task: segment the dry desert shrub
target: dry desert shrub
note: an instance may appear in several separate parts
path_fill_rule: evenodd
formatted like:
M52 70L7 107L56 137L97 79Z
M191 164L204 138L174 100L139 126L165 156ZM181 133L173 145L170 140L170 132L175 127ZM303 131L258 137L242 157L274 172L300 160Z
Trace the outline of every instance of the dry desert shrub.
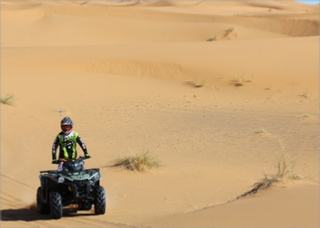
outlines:
M303 113L305 114L302 114L298 117L304 118L308 118L312 116L308 113Z
M222 37L218 38L217 35L215 35L206 40L206 41L210 42L212 41L223 40L227 39L230 40L232 38L237 37L237 33L235 32L235 28L231 27L230 28L225 30L224 33L224 35Z
M269 86L264 88L266 90L271 90L272 88L272 86L270 84Z
M217 36L215 34L214 36L209 38L210 39L207 39L208 42L215 41L217 40Z
M307 179L307 178L301 175L294 172L293 167L293 161L292 157L288 162L288 158L286 153L277 163L277 172L273 175L265 175L260 181L256 182L250 190L242 194L235 199L236 200L244 197L250 195L255 194L272 186L273 184L281 182L285 180L291 179L292 180L298 180Z
M9 105L14 106L14 96L12 95L7 95L3 97L0 97L1 104Z
M265 134L268 134L269 132L266 128L262 128L260 129L255 133Z
M192 86L196 88L200 88L204 86L205 82L205 80L199 80L195 78L193 78L193 79L186 82L186 84Z
M307 99L310 98L310 93L307 91L305 91L301 94L299 95Z
M143 172L147 169L159 168L160 166L159 162L150 156L148 152L139 152L137 153L117 159L112 166L115 167L122 167L128 170L135 171Z
M251 76L251 79L246 79L242 76L239 76L237 77L233 80L231 80L231 84L232 84L237 87L244 86L248 83L253 82L253 76Z
M304 176L299 174L294 171L294 161L293 163L294 157L289 157L289 154L285 153L277 162L277 171L275 174L271 175L264 175L264 177L253 185L251 189L236 197L226 201L213 204L200 208L198 208L188 211L189 212L205 209L207 208L234 202L235 201L245 197L248 196L255 194L259 192L267 189L271 187L275 184L278 183L285 182L285 180L311 180L312 178L308 176Z

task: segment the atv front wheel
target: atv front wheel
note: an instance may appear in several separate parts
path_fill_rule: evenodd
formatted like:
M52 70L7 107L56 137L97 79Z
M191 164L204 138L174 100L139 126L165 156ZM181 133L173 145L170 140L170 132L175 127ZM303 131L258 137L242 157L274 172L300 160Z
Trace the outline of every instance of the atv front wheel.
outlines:
M102 186L98 186L95 190L94 203L94 210L96 215L101 214L105 214L106 205L105 192L103 187Z
M41 187L38 187L36 196L37 204L37 212L41 214L48 214L50 211L49 205L45 203L42 202L41 191Z
M54 190L53 189L50 193L50 213L52 218L55 219L60 219L62 216L62 204L61 197L60 193Z
M83 201L78 204L78 210L91 210L92 206L92 201L83 200Z

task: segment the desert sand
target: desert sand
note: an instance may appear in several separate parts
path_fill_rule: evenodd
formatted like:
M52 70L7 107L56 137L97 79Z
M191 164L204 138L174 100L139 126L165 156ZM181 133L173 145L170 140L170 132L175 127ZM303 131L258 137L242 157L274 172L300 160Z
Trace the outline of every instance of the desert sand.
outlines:
M14 95L14 106L1 104L1 227L319 227L319 106L319 5L308 5L291 0L249 1L170 1L36 0L1 0L1 96ZM51 146L60 129L59 122L65 116L70 116L74 122L74 127L86 144L92 158L86 161L86 168L100 168L107 199L106 214L95 216L92 211L65 215L59 220L53 220L48 216L38 214L35 209L36 190L40 184L38 176L40 170L57 169L51 162ZM161 167L143 172L135 172L109 166L115 159L145 150L161 163ZM256 194L238 198L266 175L277 174L277 164L284 158L295 178L287 178ZM83 152L78 148L79 156Z

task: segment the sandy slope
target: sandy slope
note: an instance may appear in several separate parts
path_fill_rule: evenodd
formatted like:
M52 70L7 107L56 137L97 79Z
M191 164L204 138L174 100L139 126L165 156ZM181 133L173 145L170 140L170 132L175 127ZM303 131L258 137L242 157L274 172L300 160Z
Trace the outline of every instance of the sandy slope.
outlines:
M292 1L161 1L121 2L99 1L16 1L1 1L1 95L14 94L16 107L1 105L1 227L124 227L128 226L169 227L263 227L319 227L319 197L318 92L319 6L310 6ZM93 158L86 162L87 167L100 167L103 175L102 184L105 188L107 197L107 210L104 216L92 216L68 214L57 222L34 212L35 193L39 183L39 170L55 169L50 163L52 142L59 130L59 121L63 115L68 115L75 121L75 128L85 141ZM308 178L298 181L288 180L254 196L227 203L248 190L266 174L274 174L281 156L286 156L288 162L294 166L293 171ZM108 167L118 157L146 150L163 164L163 168L145 173L135 173ZM193 87L189 81L205 85L200 88ZM236 86L236 80L242 80L245 86ZM58 109L64 110L60 116Z

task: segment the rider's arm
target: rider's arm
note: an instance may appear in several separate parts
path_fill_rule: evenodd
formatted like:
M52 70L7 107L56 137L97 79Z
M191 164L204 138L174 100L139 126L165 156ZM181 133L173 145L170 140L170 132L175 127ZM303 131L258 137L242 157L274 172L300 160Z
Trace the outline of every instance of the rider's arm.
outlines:
M60 138L56 137L53 143L52 148L52 160L56 160L56 153L59 143L59 139Z
M87 148L86 147L80 136L78 136L77 139L77 143L79 144L83 151L85 156L88 156Z

